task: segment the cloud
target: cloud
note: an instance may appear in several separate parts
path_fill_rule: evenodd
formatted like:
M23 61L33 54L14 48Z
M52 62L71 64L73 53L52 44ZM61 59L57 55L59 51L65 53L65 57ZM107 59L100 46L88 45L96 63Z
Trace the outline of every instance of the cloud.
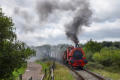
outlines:
M80 38L82 38L87 39L85 38L91 39L92 38L97 40L101 39L110 38L120 38L120 34L119 36L120 32L120 28L116 29L106 29L108 30L104 29L92 32L84 33L83 34Z
M81 33L83 34L78 37L82 40L87 40L85 39L90 40L91 38L97 40L102 40L109 39L113 40L118 39L116 40L120 39L120 34L119 36L120 32L120 26L119 28L120 22L119 24L120 20L120 19L119 19L115 21L111 23L112 22L98 23L95 24L94 22L91 26L90 28L89 26L89 29L84 31L84 33ZM114 39L111 39L112 38Z
M80 3L76 2L80 0L76 0L73 2L72 0L39 0L1 0L0 4L5 14L12 17L13 21L15 24L16 29L16 33L18 37L19 40L23 41L29 45L35 45L52 44L67 43L71 43L71 41L67 39L66 35L65 34L65 29L64 24L70 23L71 20L72 22L75 12L76 14L76 8L78 8ZM81 34L79 36L79 40L84 43L85 42L88 40L92 39L91 38L96 40L99 41L105 40L109 40L113 41L120 40L120 35L119 37L120 31L119 33L120 27L119 29L120 21L120 12L119 8L120 2L119 0L88 0L90 3L90 8L91 8L93 12L92 24L88 27L83 26L82 30L83 30ZM41 6L45 6L43 5L38 5L37 2L40 2L43 1L43 3L46 4L52 9L54 8L54 10L47 10L49 11L45 14L42 14L42 17L46 19L46 23L44 19L41 19L41 12L46 12L46 9L40 9ZM48 3L45 3L46 1L50 1L50 2L49 6ZM38 9L39 11L36 10L36 6L38 6ZM43 23L39 21L44 20L43 22ZM47 13L51 13L52 14L47 14ZM54 7L55 6L56 6L58 7ZM58 3L59 1L59 5ZM52 3L52 7L51 5Z
M120 18L120 9L119 11L120 0L96 0L98 1L94 0L90 0L91 6L92 10L93 8L94 13L93 17L93 21L99 22L110 21L110 22L115 21L115 20Z

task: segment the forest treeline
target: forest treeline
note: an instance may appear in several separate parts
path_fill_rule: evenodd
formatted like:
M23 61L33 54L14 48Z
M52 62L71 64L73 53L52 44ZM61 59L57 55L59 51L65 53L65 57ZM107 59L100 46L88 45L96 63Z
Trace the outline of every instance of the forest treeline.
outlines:
M91 40L89 41L85 44L84 43L83 48L86 54L87 60L90 62L89 65L90 66L103 69L105 68L109 68L110 71L114 71L120 69L120 60L119 62L120 58L120 42L118 41L115 42L109 41L98 42L96 41Z

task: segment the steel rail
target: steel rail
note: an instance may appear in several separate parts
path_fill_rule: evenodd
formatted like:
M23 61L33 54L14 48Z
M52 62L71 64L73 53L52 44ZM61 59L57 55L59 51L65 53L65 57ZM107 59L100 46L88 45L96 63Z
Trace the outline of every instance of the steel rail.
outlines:
M100 80L104 80L106 79L102 77L88 70L85 69L83 70L90 74L94 76Z

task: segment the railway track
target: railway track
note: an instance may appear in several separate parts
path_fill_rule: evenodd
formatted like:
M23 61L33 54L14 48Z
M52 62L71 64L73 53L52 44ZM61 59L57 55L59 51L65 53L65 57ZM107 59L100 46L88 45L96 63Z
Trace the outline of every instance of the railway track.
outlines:
M86 70L75 70L71 68L68 69L72 70L72 73L73 71L75 75L76 73L76 79L79 80L106 80L104 78L90 71Z
M103 77L92 72L88 70L83 70L94 76L100 80L105 80L105 78L103 78Z

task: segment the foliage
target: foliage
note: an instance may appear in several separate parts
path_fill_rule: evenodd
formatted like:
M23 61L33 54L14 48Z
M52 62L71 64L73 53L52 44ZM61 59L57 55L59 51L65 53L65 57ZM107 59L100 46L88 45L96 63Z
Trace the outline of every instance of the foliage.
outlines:
M2 9L0 7L0 41L8 39L9 40L13 41L16 37L15 32L12 31L16 28L12 26L14 25L14 23L13 25L12 20L11 18L6 16L2 13Z
M96 61L104 65L105 66L113 66L114 65L115 66L116 65L120 67L120 60L119 62L120 58L120 49L116 49L106 48L102 48L100 52L96 52L93 56L94 61Z
M19 75L24 73L27 66L25 65L27 64L23 65L24 66L18 69L18 70L13 72L13 74L14 80L16 80L19 76Z
M88 62L88 64L86 64L85 68L93 70L91 69L95 68L94 69L96 68L97 69L103 69L105 67L101 64L96 62Z
M116 41L114 42L108 41L104 41L101 43L102 47L111 47L120 48L120 42Z
M84 46L84 48L83 48L86 54L86 57L88 61L93 61L92 58L92 57L95 52L99 52L100 51L102 47L100 43L99 43L95 41L91 40L87 42Z
M83 48L86 53L86 56L88 60L88 63L85 67L89 69L90 70L94 71L101 74L106 77L108 77L114 80L118 80L120 77L119 78L120 72L119 74L120 68L120 60L119 62L120 58L120 42L114 42L108 41L98 42L90 40L91 41L89 41L85 44L84 48Z
M11 80L12 75L13 76L12 72L18 69L23 66L24 63L26 63L26 59L27 59L35 53L35 51L28 47L22 42L16 40L16 35L14 31L15 31L15 27L12 26L14 25L11 18L6 16L3 14L1 8L0 10L0 79L5 80Z
M99 52L100 51L102 47L100 43L99 43L95 41L92 40L88 41L85 45L85 51L87 52L91 51L92 53Z

